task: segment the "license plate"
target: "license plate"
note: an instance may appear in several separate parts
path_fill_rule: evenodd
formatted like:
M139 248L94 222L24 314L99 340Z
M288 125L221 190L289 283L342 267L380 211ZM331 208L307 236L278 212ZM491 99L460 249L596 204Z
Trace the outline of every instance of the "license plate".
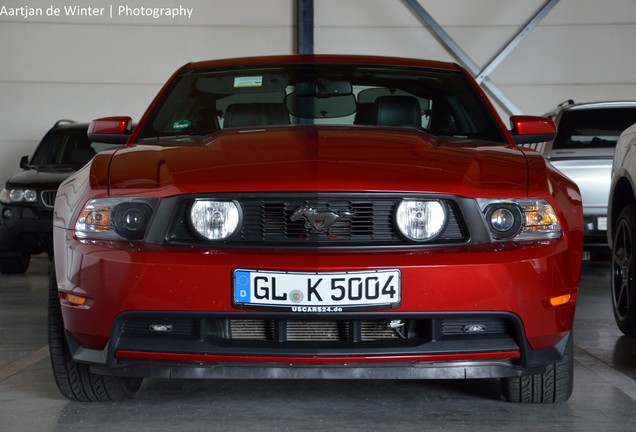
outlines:
M397 307L401 300L401 273L398 269L384 270L341 272L287 272L238 269L234 271L234 305L239 306L249 306L281 309L285 308L295 312L340 312L352 308L388 308Z

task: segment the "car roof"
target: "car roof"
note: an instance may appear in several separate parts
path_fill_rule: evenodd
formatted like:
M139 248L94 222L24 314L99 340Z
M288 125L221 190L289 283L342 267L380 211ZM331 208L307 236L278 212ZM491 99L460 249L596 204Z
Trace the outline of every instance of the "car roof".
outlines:
M576 103L571 99L560 104L553 110L543 115L548 116L554 116L559 113L566 111L594 109L617 108L636 108L636 100L627 100L587 102Z
M52 128L52 129L57 130L75 130L88 129L89 123L79 123L75 122L65 123L59 123L63 120L59 120Z
M442 69L455 70L464 70L457 63L418 59L395 57L375 56L353 55L282 55L278 56L266 56L235 58L194 62L188 64L183 68L193 70L219 67L261 65L280 64L324 63L325 64L364 64L375 65L429 67Z

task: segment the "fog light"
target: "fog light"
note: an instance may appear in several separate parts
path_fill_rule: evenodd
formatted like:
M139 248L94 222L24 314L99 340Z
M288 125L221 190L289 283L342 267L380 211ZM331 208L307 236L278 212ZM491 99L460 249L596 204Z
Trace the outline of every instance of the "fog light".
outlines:
M237 203L230 201L202 200L195 201L190 210L190 222L192 227L197 234L207 240L224 240L232 236L237 230L239 226L241 218L241 213Z
M11 209L4 209L2 215L4 219L10 219L13 215L13 213Z
M446 225L447 219L446 208L444 204L437 200L415 201L417 200L402 200L396 210L395 222L402 235L411 240L416 241L425 241L433 239L441 233Z

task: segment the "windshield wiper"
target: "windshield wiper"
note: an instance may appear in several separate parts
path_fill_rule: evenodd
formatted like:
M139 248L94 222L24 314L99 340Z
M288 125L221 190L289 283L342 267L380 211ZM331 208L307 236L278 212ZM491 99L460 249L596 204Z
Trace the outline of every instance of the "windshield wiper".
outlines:
M72 165L72 164L57 165L55 164L46 164L44 165L28 165L29 170L30 169L40 170L63 171L70 171L75 170L78 165L82 166L79 164Z
M164 136L148 137L141 138L137 141L140 143L149 142L154 142L167 140L168 141L186 139L190 138L194 136L206 136L218 132L218 130L214 130L212 131L194 132L187 134L168 135Z

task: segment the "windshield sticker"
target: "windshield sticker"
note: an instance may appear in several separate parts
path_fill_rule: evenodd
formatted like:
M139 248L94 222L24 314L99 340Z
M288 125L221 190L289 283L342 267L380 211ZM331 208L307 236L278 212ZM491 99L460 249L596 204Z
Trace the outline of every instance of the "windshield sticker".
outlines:
M174 122L172 126L173 130L181 130L189 128L191 124L190 120L184 119L182 120L178 120Z
M234 77L234 88L243 88L262 87L263 81L263 76L250 76L248 77Z

